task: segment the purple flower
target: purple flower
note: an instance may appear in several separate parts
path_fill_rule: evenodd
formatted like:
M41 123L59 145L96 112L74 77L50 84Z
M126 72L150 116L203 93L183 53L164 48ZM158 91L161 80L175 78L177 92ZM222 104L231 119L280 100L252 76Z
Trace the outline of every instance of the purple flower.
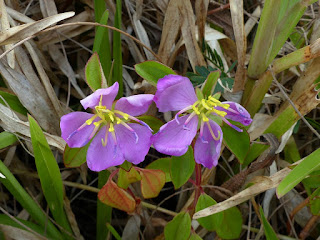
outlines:
M238 131L243 131L239 128L231 124L227 119L239 122L247 126L252 122L250 115L242 106L234 102L221 102L211 96L206 99L198 99L191 83L188 78L177 75L168 75L158 81L157 86L157 91L154 97L154 100L160 112L175 111L179 111L173 120L162 126L157 134L152 137L153 144L156 150L164 154L178 156L185 154L197 133L199 124L200 132L194 146L194 151L195 161L205 167L210 168L217 165L220 152L223 134L220 127L213 119L219 117L227 124ZM187 113L180 117L179 114Z
M119 87L117 82L110 87L105 89L99 89L87 97L80 101L82 105L85 109L90 108L94 110L95 114L80 112L73 112L63 116L60 123L62 137L71 148L79 148L84 146L92 139L87 152L87 163L89 168L93 171L100 171L113 166L121 165L125 160L137 164L143 161L151 145L151 141L152 131L149 126L135 117L146 112L153 100L154 96L150 94L136 95L128 97L124 97L113 103L118 91ZM138 123L130 123L134 121Z

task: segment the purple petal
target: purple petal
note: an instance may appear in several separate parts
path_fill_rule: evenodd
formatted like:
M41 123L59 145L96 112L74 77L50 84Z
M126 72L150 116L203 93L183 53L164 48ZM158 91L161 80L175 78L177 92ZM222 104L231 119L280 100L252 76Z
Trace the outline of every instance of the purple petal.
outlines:
M155 95L149 94L139 94L141 95L136 95L128 97L124 97L120 99L116 102L115 109L123 112L128 114L132 116L138 116L144 114L148 109L153 100L154 96Z
M115 144L115 142L110 132L108 132L107 144L104 147L102 144L102 139L105 140L105 135L107 130L105 125L100 130L91 143L88 149L87 154L87 163L90 170L98 172L106 169L113 166L117 166L122 164L125 160L123 155L120 149L119 144Z
M211 169L212 167L217 165L220 154L221 146L223 135L222 131L219 125L213 121L209 120L210 125L215 137L218 137L220 131L220 138L216 141L212 136L206 123L204 125L202 140L199 136L196 142L194 147L194 151L195 161L200 164L201 164L205 167Z
M148 152L151 145L151 138L152 134L148 128L139 124L133 123L127 124L135 131L133 132L122 125L115 125L115 130L118 142L125 159L130 162L134 164L138 164L144 160Z
M112 86L104 89L99 89L87 97L81 100L80 102L84 108L85 109L90 108L94 109L95 106L98 106L100 101L101 95L103 96L102 99L102 105L108 107L106 108L110 109L115 98L118 92L119 86L119 85L116 81Z
M188 78L177 75L168 75L163 78L158 80L157 87L157 91L154 97L154 100L160 112L175 111L183 109L193 104L197 101L197 98L193 86Z
M230 106L228 110L224 109L221 107L216 107L217 110L219 110L227 112L227 115L224 117L233 121L239 122L246 126L250 125L252 121L250 115L246 109L239 104L234 102L228 101L224 102L221 103L225 104L229 104Z
M88 125L77 131L78 128L83 125L86 121L95 115L83 112L73 112L68 114L61 117L60 125L61 131L61 136L67 143L69 147L73 148L77 148L82 147L88 143L89 141L89 137L92 132L94 128L94 124Z
M193 117L185 126L184 123L187 119L189 114L179 118L180 124L174 119L169 122L161 127L158 133L153 136L152 139L153 144L156 150L164 154L178 156L185 154L188 149L188 147L191 143L197 132L198 118L197 116Z

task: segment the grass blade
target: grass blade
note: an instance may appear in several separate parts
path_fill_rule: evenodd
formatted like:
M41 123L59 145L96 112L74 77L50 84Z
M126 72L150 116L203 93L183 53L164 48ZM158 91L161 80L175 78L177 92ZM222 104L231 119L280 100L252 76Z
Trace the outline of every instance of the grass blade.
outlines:
M36 166L45 198L52 214L57 223L67 231L71 233L72 231L64 211L63 202L64 189L60 172L60 170L51 150L41 129L35 120L29 115L28 117L30 125L31 140L34 152ZM71 238L67 234L63 234L68 238Z

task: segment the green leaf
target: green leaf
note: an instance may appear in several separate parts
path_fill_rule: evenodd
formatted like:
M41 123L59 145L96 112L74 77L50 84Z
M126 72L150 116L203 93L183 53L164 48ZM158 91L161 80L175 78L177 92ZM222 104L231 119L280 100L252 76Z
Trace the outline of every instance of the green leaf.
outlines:
M118 186L124 189L127 189L130 184L141 180L141 176L140 175L136 170L134 167L131 167L129 171L124 170L121 168L119 169L118 182L117 181Z
M6 102L8 104L11 109L26 116L28 111L27 110L20 102L18 97L15 95L4 91L0 91L0 96L2 96L2 98L0 98L0 104L2 104L6 106ZM5 102L3 100L4 98Z
M320 216L320 188L317 188L312 194L310 197L310 209L312 214L315 215Z
M96 91L96 90L101 88L104 82L106 81L105 78L100 62L99 57L97 53L94 53L90 58L87 63L85 69L85 73L86 81L88 85L91 89L92 91Z
M164 231L165 239L168 240L188 240L190 235L191 225L191 219L189 214L185 212L181 212L176 216L165 226Z
M79 148L71 148L67 145L66 144L65 149L63 154L63 158L65 166L69 168L82 166L81 165L86 162L86 157L88 148L90 144L89 142L88 144L83 147Z
M207 97L213 94L214 88L220 76L220 71L214 71L216 72L211 72L208 76L202 87L202 91L205 97Z
M320 160L319 162L320 154L320 149L318 149L309 155L286 176L282 181L277 188L277 195L279 198L286 194L288 192L293 188L299 183L308 175L313 171L320 167Z
M118 99L123 96L123 87L122 66L122 53L121 36L120 32L116 31L113 31L113 64L114 62L113 69L113 77L109 83L109 85L111 85L116 82L120 83L119 84L119 89L118 93L117 98ZM114 27L118 29L121 29L121 25L122 5L122 1L120 0L116 0L116 10L114 18Z
M155 132L153 132L154 134L158 132L160 128L163 124L163 122L159 119L155 117L147 115L143 115L143 116L136 117L140 120L144 122L149 125L149 127Z
M242 223L243 221L241 213L238 208L234 207L232 207L222 212L223 214L222 220L218 226L217 225L216 231L219 237L223 239L238 239L241 233L242 229Z
M264 214L262 207L260 207L260 214L262 221L264 229L264 230L266 237L267 240L277 240L278 238L276 234L271 226L265 217Z
M209 231L215 231L220 224L220 223L222 220L223 216L222 212L221 212L205 217L197 219L197 220L201 226L205 228ZM203 194L199 197L195 210L197 212L201 210L216 204L216 201L212 198L209 196L205 194Z
M0 149L1 149L5 148L15 143L16 141L17 143L17 137L13 134L9 132L4 131L0 133Z
M162 170L165 174L166 182L168 182L172 181L171 178L170 172L171 158L159 158L151 163L145 168L148 169L155 169Z
M106 225L108 229L115 238L117 240L121 240L121 237L118 233L113 227L110 223L106 223L108 224Z
M34 152L35 162L37 170L40 180L42 189L47 202L51 212L53 216L57 223L67 231L72 232L66 215L64 211L63 202L64 189L60 172L58 165L43 133L41 129L35 120L28 114L28 118L30 125L30 131L32 144ZM66 234L63 235L67 236Z
M188 150L184 155L180 156L172 156L171 167L171 178L175 188L176 190L186 183L191 176L193 172L195 167L195 163L193 151L192 146L191 148L190 145Z
M190 237L189 240L202 240L202 238L198 235L196 233L192 232Z
M105 240L107 237L109 228L107 228L108 224L110 224L112 215L112 207L109 206L103 203L98 199L97 200L97 214L96 235L96 239L99 240ZM107 181L109 177L110 173L109 171L105 170L104 170L98 173L98 188L101 189Z
M243 131L244 132L239 132L227 125L225 124L220 128L222 128L223 134L223 141L227 147L237 158L241 164L244 163L245 158L250 148L250 138L245 128L240 127Z
M93 48L93 52L98 52L96 53L100 56L100 60L103 71L105 76L108 77L110 76L111 66L111 53L109 39L109 29L99 26L97 27L96 28L96 32L94 40ZM109 11L104 11L106 7L106 4L104 0L95 0L95 8L96 22L98 22L103 25L107 25L109 15ZM100 16L99 20L97 18ZM100 12L101 10L102 14Z
M120 168L128 172L128 170L129 172L132 167L132 163L127 161L124 161L120 166Z
M247 166L258 157L259 157L262 152L266 150L269 146L267 145L255 143L253 144L252 144L249 150L249 151L246 156L242 166L245 167Z
M26 228L23 225L27 226L29 228L35 232L43 236L45 236L51 239L54 239L54 236L50 235L48 237L48 232L47 234L46 229L29 221L28 221L21 219L15 217L15 220L4 214L0 214L0 224L3 225L11 226L12 227L17 228L31 232ZM35 237L35 239L39 239L37 238ZM21 224L18 223L20 222ZM6 239L5 237L4 239Z
M62 239L61 233L57 229L50 220L49 222L45 213L39 206L30 196L20 184L14 176L10 171L4 164L1 160L0 162L0 173L5 176L5 178L1 177L0 181L5 187L14 197L21 205L30 215L43 229L47 229L48 234L57 238Z
M144 79L148 81L151 84L155 86L156 86L159 79L162 78L167 75L172 74L176 74L172 69L156 61L145 61L134 66L137 73L139 75Z

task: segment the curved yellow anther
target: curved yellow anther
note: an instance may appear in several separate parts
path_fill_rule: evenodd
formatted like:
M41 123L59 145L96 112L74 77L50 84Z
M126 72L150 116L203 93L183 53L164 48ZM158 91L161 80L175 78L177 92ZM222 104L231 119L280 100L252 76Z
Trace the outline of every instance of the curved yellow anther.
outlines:
M91 125L95 118L99 116L96 114L94 116L87 120L86 119L86 124L89 125Z
M209 110L213 109L212 108L208 106L205 99L202 99L201 102L202 106L206 109Z
M209 119L206 115L202 113L202 116L201 114L203 122L208 122L209 120Z
M192 106L192 108L197 115L200 115L200 112L198 107L196 107L199 103L199 101L196 101Z

